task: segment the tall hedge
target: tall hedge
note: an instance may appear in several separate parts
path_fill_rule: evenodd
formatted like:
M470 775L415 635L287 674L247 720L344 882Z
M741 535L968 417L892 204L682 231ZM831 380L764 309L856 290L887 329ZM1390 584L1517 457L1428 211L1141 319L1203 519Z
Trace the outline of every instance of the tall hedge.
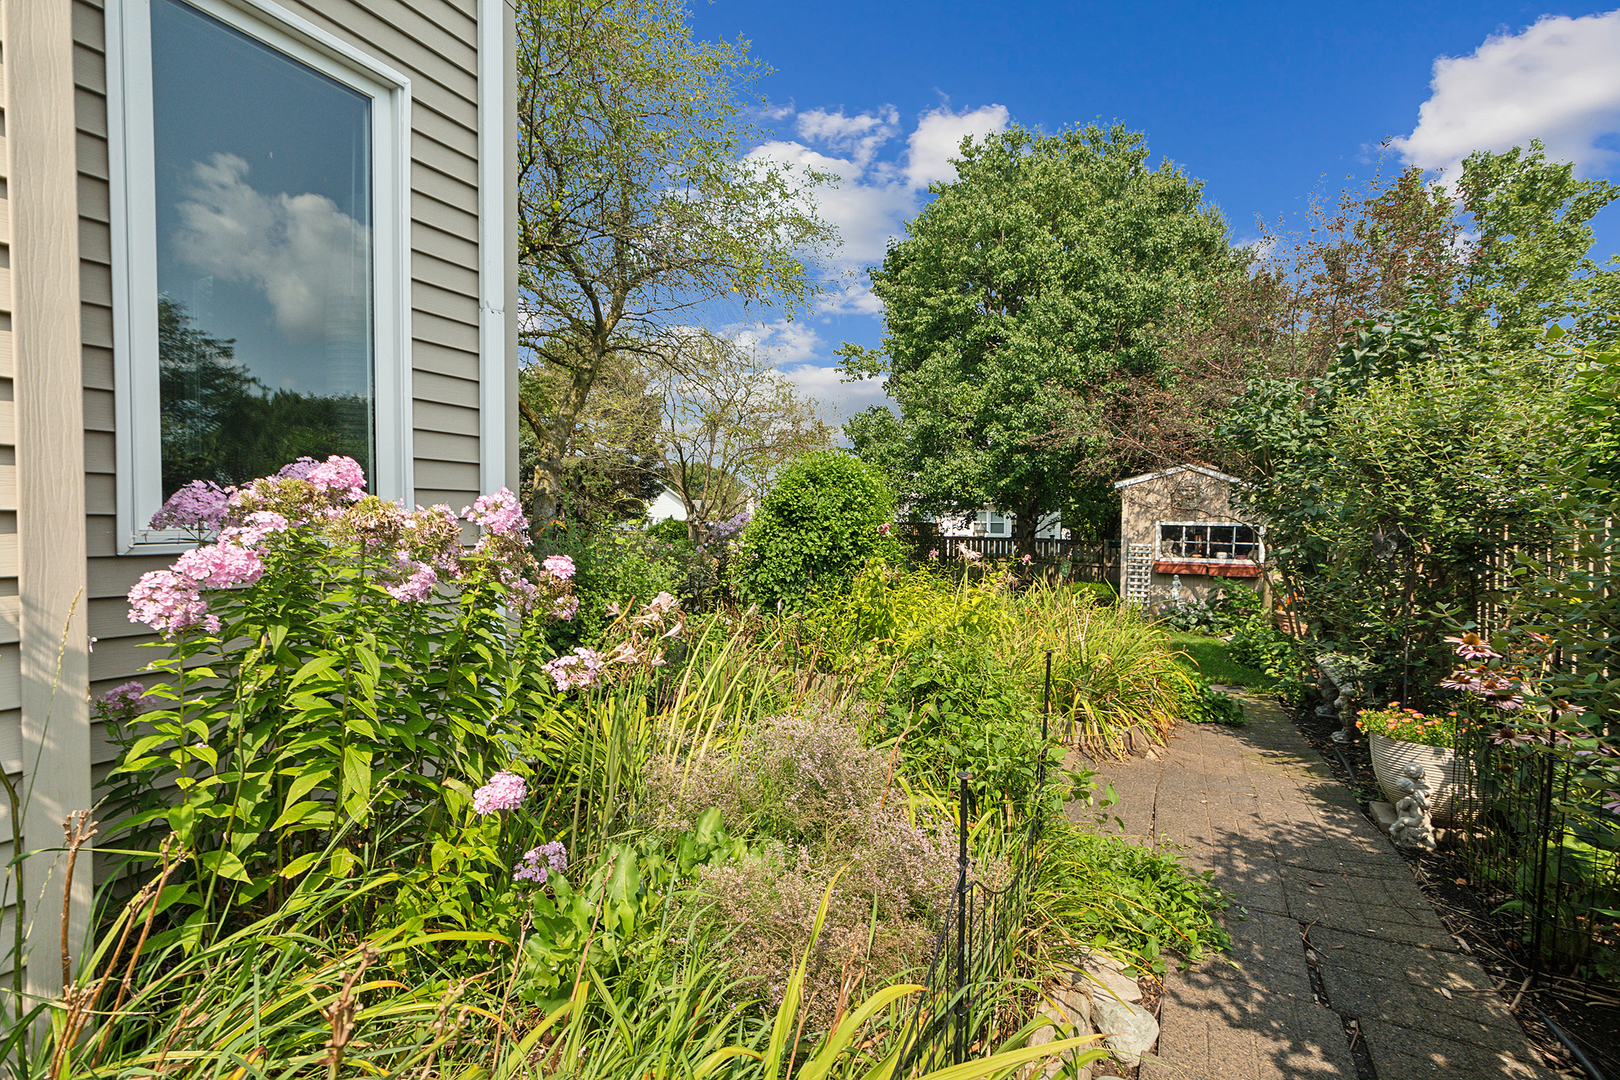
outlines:
M873 556L898 561L902 548L893 533L895 498L878 468L836 451L819 451L800 457L781 473L743 535L734 577L735 592L746 601L789 610L801 607L813 586L848 576Z

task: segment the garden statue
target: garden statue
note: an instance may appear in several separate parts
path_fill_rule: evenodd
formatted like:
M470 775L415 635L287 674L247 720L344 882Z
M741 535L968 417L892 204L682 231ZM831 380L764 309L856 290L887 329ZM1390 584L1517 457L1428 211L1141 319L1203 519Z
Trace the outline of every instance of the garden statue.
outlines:
M1395 781L1395 786L1405 793L1396 805L1397 820L1390 826L1390 837L1397 846L1432 852L1435 846L1435 837L1430 814L1430 792L1423 764L1412 761L1404 767L1402 776Z
M1334 742L1347 743L1354 739L1354 712L1349 707L1351 700L1363 693L1358 676L1365 667L1365 662L1342 654L1329 652L1317 657L1316 664L1322 676L1319 686L1324 702L1315 710L1318 717L1337 717L1341 722L1341 729L1332 734Z
M1172 608L1178 608L1181 606L1181 599L1182 591L1179 573L1172 576L1171 596Z

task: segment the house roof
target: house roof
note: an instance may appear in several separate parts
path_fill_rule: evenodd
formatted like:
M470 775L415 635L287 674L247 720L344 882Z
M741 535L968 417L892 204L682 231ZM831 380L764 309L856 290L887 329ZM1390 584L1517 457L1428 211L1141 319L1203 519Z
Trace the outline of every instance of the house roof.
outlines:
M1114 483L1114 489L1120 489L1151 480L1169 476L1188 471L1195 472L1233 484L1244 485L1243 481L1238 478L1204 466L1185 464L1128 478Z

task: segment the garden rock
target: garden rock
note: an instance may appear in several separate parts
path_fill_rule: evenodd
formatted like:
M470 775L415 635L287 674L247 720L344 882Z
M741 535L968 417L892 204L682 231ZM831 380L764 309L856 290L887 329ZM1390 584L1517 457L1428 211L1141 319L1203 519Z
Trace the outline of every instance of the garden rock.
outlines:
M1110 966L1105 966L1088 957L1085 967L1085 974L1102 988L1100 992L1094 992L1095 997L1114 996L1128 1003L1140 1002L1142 995L1141 989L1135 980Z
M1098 993L1093 997L1093 1013L1096 1029L1105 1035L1104 1042L1126 1064L1138 1064L1141 1055L1151 1049L1159 1037L1159 1025L1153 1016L1139 1005L1117 1001L1111 995Z
M1052 1001L1042 1008L1039 1017L1057 1022L1034 1033L1027 1042L1030 1047L1043 1046L1055 1041L1091 1033L1091 1000L1084 987L1065 982L1054 988L1051 994ZM1021 1080L1051 1080L1063 1073L1073 1058L1088 1051L1090 1047L1083 1047L1054 1058L1025 1066L1020 1073ZM1091 1080L1090 1068L1079 1066L1077 1073L1071 1065L1068 1073L1076 1080Z

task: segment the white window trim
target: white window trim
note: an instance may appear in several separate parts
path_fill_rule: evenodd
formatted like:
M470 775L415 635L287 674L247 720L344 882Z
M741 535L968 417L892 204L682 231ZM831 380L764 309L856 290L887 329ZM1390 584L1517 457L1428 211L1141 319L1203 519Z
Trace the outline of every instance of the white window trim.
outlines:
M1154 523L1153 560L1216 565L1231 565L1241 563L1263 564L1265 560L1264 527L1251 525L1247 522L1212 520L1205 519L1184 521L1159 521ZM1204 557L1177 556L1167 561L1162 554L1162 530L1164 526L1223 527L1244 527L1252 529L1255 536L1256 552L1252 558L1238 558L1220 559Z
M191 546L180 532L152 530L146 524L161 502L156 268L155 181L149 0L122 0L106 5L109 153L110 164L117 494L117 538L119 554L172 554ZM371 98L373 191L372 219L374 302L373 346L376 452L371 489L383 497L411 504L414 494L412 439L410 229L411 86L409 79L269 0L184 0L193 7Z

